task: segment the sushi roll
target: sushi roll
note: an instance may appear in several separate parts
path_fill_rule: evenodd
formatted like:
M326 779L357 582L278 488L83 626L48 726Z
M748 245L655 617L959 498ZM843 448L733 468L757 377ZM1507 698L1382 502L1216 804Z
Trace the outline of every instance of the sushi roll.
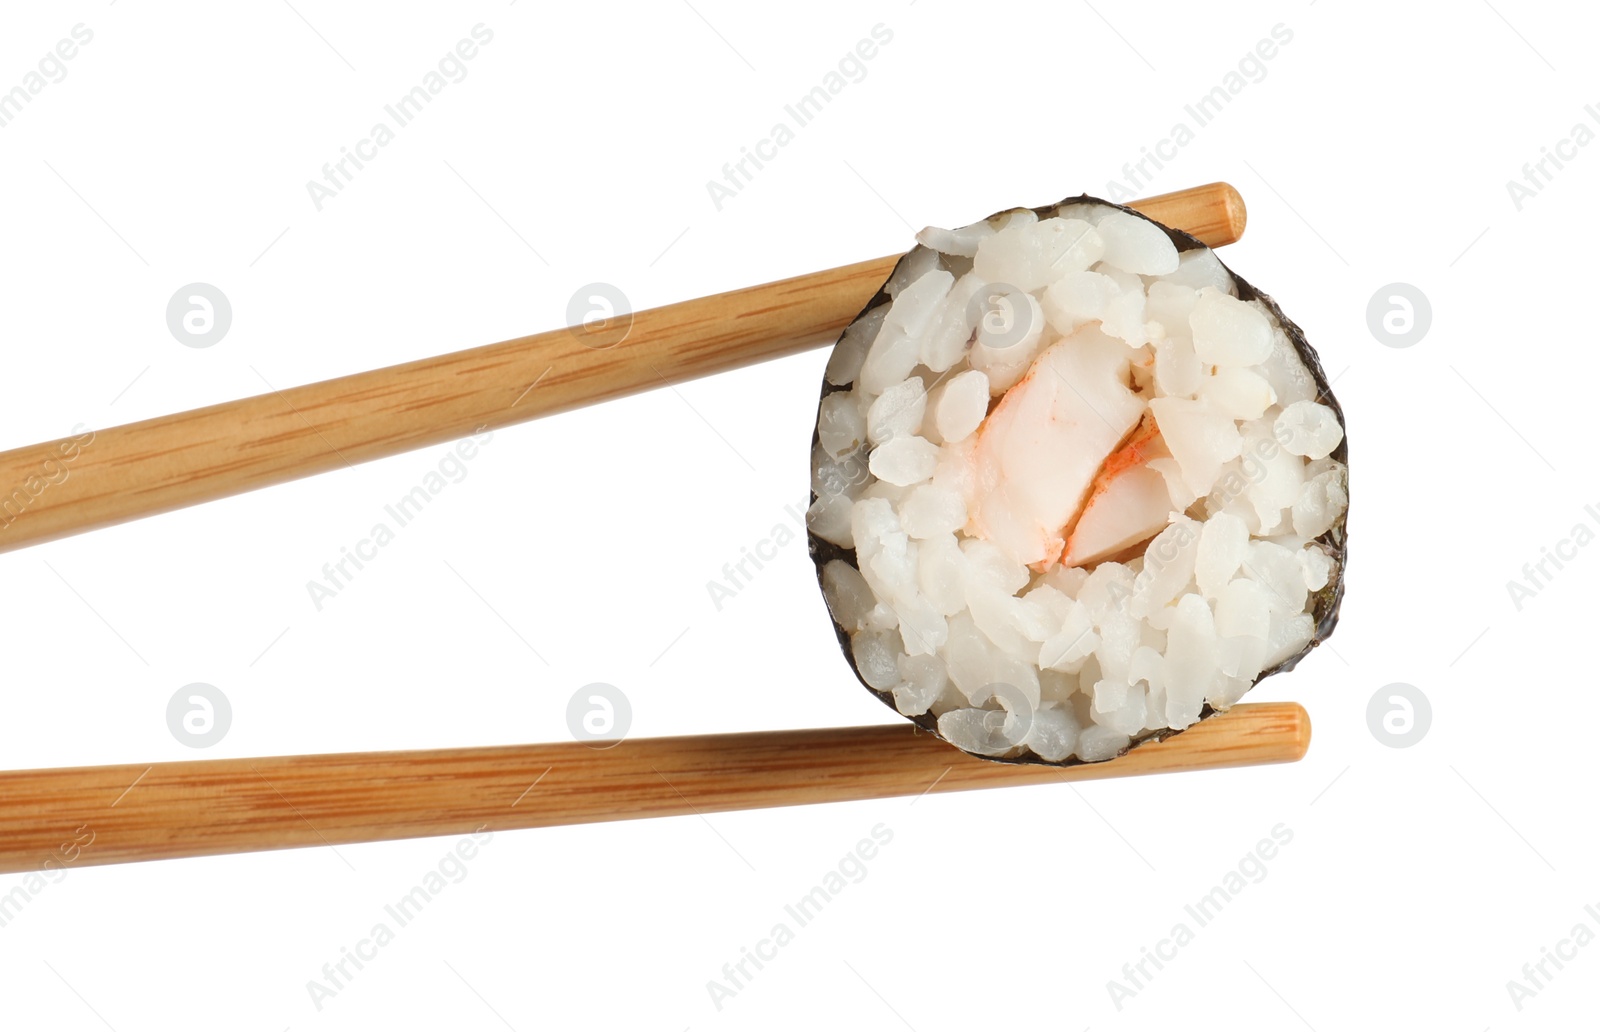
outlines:
M1196 239L1113 203L1081 195L1041 209L1014 208L958 230L924 229L878 293L844 331L828 359L811 452L810 550L839 642L860 682L903 716L970 754L998 760L1062 765L1104 761L1228 709L1262 678L1291 668L1334 629L1344 585L1347 459L1343 414L1303 331Z

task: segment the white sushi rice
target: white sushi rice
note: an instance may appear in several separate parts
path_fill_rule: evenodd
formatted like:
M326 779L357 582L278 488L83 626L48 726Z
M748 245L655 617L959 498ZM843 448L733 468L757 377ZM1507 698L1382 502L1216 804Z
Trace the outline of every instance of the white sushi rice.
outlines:
M1145 733L1189 727L1207 705L1225 711L1266 671L1300 653L1315 635L1314 594L1335 579L1334 559L1318 540L1337 524L1346 506L1346 469L1330 457L1344 436L1335 412L1319 399L1315 381L1267 305L1239 300L1232 278L1208 248L1180 253L1160 227L1108 205L1072 204L1045 218L1021 209L957 230L926 229L885 288L891 299L864 314L844 333L828 365L813 462L812 533L856 554L857 566L833 559L821 571L824 594L861 677L910 717L933 714L942 737L977 755L1094 761L1112 758Z

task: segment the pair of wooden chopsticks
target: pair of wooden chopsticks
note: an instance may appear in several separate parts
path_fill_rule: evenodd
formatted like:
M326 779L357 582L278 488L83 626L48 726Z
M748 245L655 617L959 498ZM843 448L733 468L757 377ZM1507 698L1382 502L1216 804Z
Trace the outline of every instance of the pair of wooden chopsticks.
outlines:
M1305 755L1310 720L1298 704L1244 704L1162 743L1142 746L1116 761L1064 769L991 763L968 756L908 725L632 740L601 751L580 743L69 768L0 773L0 872L433 835L800 804L1293 761ZM888 276L898 255L633 314L626 338L615 345L564 329L99 431L73 458L70 476L37 495L0 529L0 552L226 496L812 348L833 341ZM1218 183L1135 202L1134 207L1215 247L1236 241L1245 227L1244 203L1232 187ZM0 485L22 483L62 453L59 441L0 452Z

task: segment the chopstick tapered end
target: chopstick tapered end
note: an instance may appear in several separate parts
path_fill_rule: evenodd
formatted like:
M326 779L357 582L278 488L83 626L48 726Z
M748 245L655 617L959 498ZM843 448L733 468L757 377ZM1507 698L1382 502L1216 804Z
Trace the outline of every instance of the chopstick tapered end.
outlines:
M1237 189L1230 184L1223 182L1212 184L1217 188L1221 208L1226 224L1228 235L1232 242L1241 238L1245 231L1247 220L1247 211L1244 199Z

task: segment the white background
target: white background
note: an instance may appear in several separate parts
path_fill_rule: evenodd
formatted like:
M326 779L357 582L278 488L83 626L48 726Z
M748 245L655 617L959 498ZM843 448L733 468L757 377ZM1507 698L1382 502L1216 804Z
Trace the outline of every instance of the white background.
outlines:
M1278 299L1320 350L1348 419L1353 478L1348 599L1332 643L1251 697L1302 701L1317 728L1309 757L1288 767L497 834L455 883L319 1011L306 986L438 862L454 839L69 870L0 928L0 994L7 1028L367 1028L971 1028L1573 1028L1594 1006L1600 947L1588 947L1519 1011L1505 985L1600 902L1589 736L1600 714L1589 655L1600 548L1587 548L1518 612L1505 584L1592 516L1594 241L1600 148L1586 148L1518 211L1505 187L1600 101L1579 8L1483 5L1312 4L825 4L391 5L265 0L246 5L88 3L8 8L0 35L0 88L11 88L80 21L95 38L0 134L1 446L10 447L384 365L558 326L578 285L608 280L639 309L905 249L914 230L1105 188L1281 22L1294 38L1142 194L1226 178L1247 196L1251 228L1224 260ZM235 713L214 757L565 740L572 692L600 680L628 693L635 736L893 722L839 654L801 541L717 612L705 587L801 501L824 351L500 431L423 515L319 613L304 587L440 461L442 446L0 557L5 654L0 765L11 768L195 758L165 725L167 699L190 681L218 685ZM495 34L467 70L320 212L304 188L480 21ZM707 986L879 822L894 837L854 883L720 1011ZM894 34L866 70L719 212L705 189L880 22ZM1280 823L1294 839L1142 992L1116 1009L1106 986ZM171 293L194 280L220 286L235 310L229 335L203 351L176 343L163 317ZM1433 303L1432 330L1411 349L1383 347L1367 329L1368 299L1394 281L1416 284ZM1388 748L1367 728L1367 701L1390 682L1413 683L1432 701L1433 727L1413 748Z

